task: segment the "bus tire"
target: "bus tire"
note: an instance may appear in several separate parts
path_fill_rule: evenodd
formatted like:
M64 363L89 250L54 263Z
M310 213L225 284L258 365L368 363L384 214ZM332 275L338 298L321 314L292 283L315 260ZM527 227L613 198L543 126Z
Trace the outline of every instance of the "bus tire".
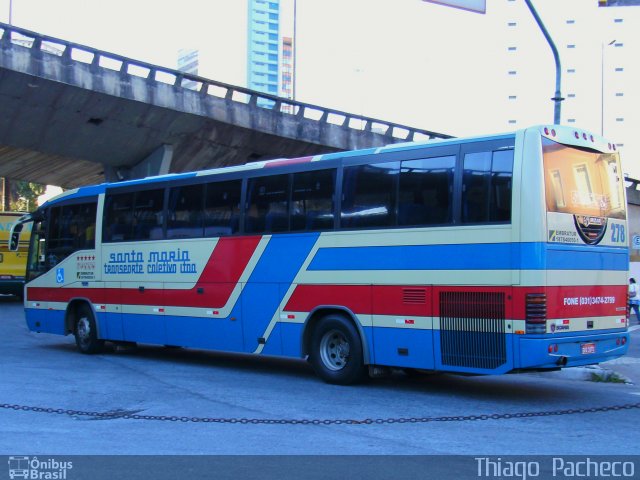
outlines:
M86 354L91 354L98 353L103 349L104 341L99 339L97 335L97 329L96 324L92 310L87 304L84 303L79 305L76 311L76 319L74 327L74 334L77 347L80 352Z
M314 328L311 335L309 360L316 374L327 383L342 385L350 385L362 380L365 375L365 369L362 343L357 330L351 321L338 314L331 314L322 318Z

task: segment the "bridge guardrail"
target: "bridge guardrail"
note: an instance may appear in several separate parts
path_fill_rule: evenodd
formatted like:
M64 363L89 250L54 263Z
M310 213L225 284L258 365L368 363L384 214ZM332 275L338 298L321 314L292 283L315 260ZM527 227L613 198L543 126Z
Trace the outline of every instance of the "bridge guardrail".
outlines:
M408 141L453 138L448 135L333 109L276 96L242 87L232 85L166 67L155 65L116 54L6 24L0 22L0 47L5 49L7 45L18 45L61 57L71 62L79 62L102 68L118 71L123 75L146 78L148 82L158 82L172 85L176 88L181 88L194 91L202 95L210 95L230 101L240 102L255 107L264 108L285 115L295 115L296 117L363 131L376 133L390 138Z

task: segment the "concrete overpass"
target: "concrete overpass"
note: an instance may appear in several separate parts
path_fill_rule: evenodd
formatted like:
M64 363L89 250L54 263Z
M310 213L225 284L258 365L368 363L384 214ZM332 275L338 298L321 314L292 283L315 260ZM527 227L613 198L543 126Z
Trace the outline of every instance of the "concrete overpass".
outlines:
M154 65L0 23L0 176L69 187L170 172L177 172L244 163L260 159L303 156L326 152L370 147L411 140L450 137L446 135L276 97Z

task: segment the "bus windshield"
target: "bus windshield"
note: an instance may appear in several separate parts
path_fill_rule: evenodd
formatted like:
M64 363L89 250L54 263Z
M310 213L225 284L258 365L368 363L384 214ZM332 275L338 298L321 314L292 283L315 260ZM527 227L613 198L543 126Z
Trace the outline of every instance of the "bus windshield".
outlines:
M552 212L569 213L575 215L626 219L623 190L624 186L618 153L603 153L565 145L543 138L543 159L544 163L547 211Z

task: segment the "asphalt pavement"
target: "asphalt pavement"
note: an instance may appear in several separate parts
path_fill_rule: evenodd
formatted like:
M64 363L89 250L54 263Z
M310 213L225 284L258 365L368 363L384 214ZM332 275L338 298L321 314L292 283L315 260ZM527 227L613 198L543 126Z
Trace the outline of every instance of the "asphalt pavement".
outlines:
M629 348L628 354L623 357L601 364L600 367L607 372L612 372L618 375L626 381L635 385L640 385L640 325L636 322L634 317L631 328L630 326L631 341Z
M400 373L353 387L330 386L318 379L304 361L144 345L130 351L109 350L99 355L83 355L77 352L72 338L27 331L22 306L18 301L0 298L0 454L12 455L158 455L452 455L635 455L640 444L640 408L634 407L640 403L640 330L633 328L630 355L595 369L568 369L558 372L493 376L434 375L409 377ZM604 374L610 370L627 377L636 384L584 381L594 373Z

